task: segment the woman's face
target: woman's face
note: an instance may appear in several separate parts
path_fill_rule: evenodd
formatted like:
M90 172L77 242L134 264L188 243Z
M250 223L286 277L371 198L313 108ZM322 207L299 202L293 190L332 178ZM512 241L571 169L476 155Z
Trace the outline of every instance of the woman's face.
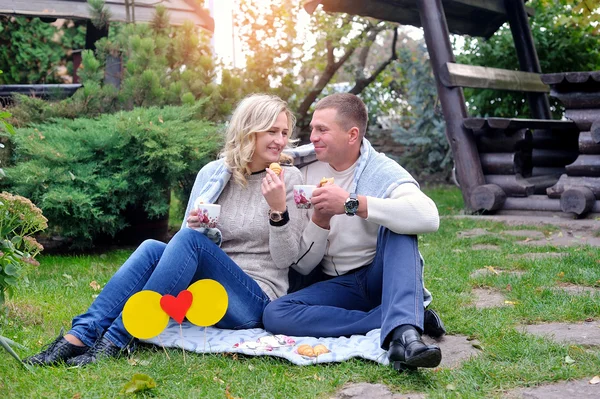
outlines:
M250 166L253 173L264 169L272 162L278 162L282 151L288 143L289 138L288 119L285 112L281 112L278 116L273 126L268 131L256 133L255 149Z

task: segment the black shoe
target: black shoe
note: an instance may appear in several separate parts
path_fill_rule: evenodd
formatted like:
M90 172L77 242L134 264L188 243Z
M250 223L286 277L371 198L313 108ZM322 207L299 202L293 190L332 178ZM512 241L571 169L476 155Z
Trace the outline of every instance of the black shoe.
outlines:
M440 364L442 356L440 348L436 345L427 345L422 342L420 335L415 327L404 325L396 328L392 333L392 340L389 345L388 356L390 362L393 363L395 369L401 371L406 369L410 370L414 370L418 367L422 367L431 368L436 367Z
M23 359L24 363L32 365L52 365L61 362L67 361L67 360L85 353L89 348L86 346L79 346L69 343L63 336L63 330L61 329L60 335L51 343L46 346L41 352L33 356Z
M80 367L97 361L102 358L118 357L122 353L122 349L103 336L85 353L67 360L67 365Z
M435 311L431 309L426 309L424 313L424 324L423 333L433 338L438 338L446 334L446 331L443 323L441 319Z

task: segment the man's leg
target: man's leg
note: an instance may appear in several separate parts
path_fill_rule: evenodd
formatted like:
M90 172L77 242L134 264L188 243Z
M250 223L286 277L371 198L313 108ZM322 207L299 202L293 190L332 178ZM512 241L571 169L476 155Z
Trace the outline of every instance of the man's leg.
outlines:
M263 323L266 329L272 333L299 336L329 337L348 336L355 334L364 334L373 329L379 328L381 320L380 310L376 303L372 303L366 298L364 290L358 283L356 272L316 283L299 291L282 297L270 303L265 309L263 316Z
M388 229L382 228L379 232L376 257L364 276L364 284L370 297L381 293L381 347L389 350L389 357L391 362L398 363L398 368L429 367L436 367L441 360L441 353L438 347L433 345L425 345L421 340L420 334L423 330L424 309L423 302L422 262L418 249L417 236L395 234Z

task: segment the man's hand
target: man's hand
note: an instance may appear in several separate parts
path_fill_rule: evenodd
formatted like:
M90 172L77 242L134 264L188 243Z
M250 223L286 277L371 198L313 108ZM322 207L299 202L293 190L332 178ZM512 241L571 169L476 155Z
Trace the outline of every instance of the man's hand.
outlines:
M334 184L329 184L320 188L314 189L311 201L316 212L318 212L323 215L329 215L331 216L345 213L344 206L346 200L349 196L349 193L340 187Z

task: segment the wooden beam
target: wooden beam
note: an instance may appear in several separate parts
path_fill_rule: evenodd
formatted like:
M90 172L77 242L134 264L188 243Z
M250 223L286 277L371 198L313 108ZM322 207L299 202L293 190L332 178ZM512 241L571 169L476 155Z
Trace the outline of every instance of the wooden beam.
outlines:
M546 93L550 91L550 87L543 83L538 73L526 72L460 64L448 62L442 67L440 79L446 87L465 87L514 91Z

